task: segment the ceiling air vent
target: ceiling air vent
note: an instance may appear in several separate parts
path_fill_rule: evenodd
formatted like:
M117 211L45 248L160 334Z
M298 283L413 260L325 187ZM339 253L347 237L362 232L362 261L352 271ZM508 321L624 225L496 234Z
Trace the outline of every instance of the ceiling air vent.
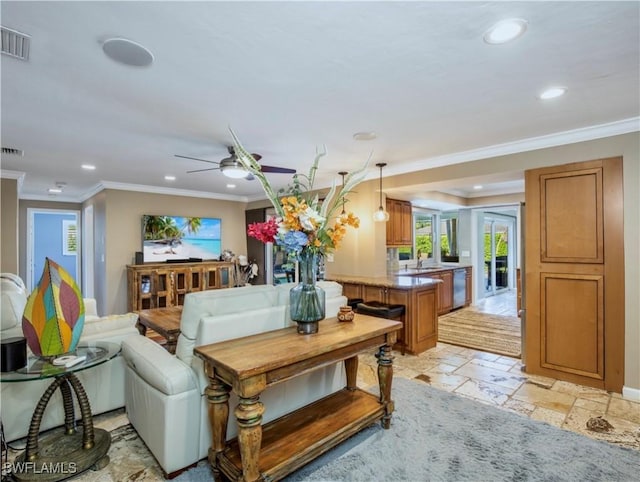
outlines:
M24 153L23 150L19 149L6 147L2 147L1 150L2 155L10 155L23 156Z
M1 29L1 43L2 53L15 58L23 60L28 60L29 56L30 42L30 36L2 26Z

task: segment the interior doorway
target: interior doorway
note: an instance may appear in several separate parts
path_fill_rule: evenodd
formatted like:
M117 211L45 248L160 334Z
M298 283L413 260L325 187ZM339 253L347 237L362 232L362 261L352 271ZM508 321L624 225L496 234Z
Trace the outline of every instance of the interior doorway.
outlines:
M29 208L27 212L27 263L26 284L29 291L33 290L39 280L44 268L45 261L47 257L61 266L73 276L77 284L81 287L81 265L79 255L81 251L80 211L72 210Z
M516 218L507 215L486 213L483 219L483 244L484 250L483 263L484 297L493 296L499 293L514 288L516 257Z

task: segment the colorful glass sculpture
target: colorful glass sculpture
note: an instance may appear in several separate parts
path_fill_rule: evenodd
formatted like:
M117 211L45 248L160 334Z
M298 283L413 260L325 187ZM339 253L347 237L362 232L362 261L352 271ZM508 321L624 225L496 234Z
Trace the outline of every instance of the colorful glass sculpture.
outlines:
M47 257L44 269L38 284L28 298L22 320L22 328L29 347L36 356L45 357L51 357L74 351L77 345L84 326L85 316L84 302L80 290L72 276L62 267Z

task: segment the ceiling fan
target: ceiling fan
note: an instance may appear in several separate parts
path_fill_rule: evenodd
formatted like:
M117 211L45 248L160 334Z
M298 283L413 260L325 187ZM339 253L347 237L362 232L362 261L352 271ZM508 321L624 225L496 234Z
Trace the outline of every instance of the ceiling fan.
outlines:
M188 173L193 173L220 169L225 176L236 179L245 178L248 180L254 179L254 176L245 169L237 157L233 146L227 146L230 156L219 161L213 161L176 154L175 157L200 161L209 163L218 164L218 167L186 171ZM261 171L267 173L279 173L292 174L296 173L296 169L285 168L263 165L261 165ZM258 154L251 154L258 161L263 157Z

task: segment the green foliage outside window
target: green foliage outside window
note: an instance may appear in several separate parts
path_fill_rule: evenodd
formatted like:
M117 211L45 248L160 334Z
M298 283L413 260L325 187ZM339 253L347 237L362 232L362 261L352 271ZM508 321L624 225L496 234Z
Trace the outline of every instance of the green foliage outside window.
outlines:
M508 248L507 233L495 233L496 256L507 256L508 252ZM491 261L491 237L490 233L485 233L484 238L484 257L485 261Z

